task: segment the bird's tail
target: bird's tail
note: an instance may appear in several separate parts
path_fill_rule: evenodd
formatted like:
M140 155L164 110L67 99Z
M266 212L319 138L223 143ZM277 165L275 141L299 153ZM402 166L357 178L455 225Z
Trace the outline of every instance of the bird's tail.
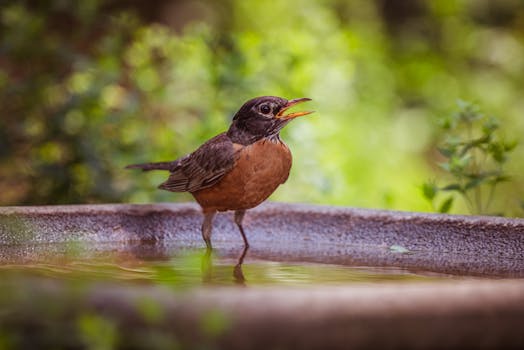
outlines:
M175 169L179 162L177 161L172 161L170 162L160 162L150 163L136 164L128 165L124 168L129 169L142 169L143 171L158 170L165 170L172 171Z

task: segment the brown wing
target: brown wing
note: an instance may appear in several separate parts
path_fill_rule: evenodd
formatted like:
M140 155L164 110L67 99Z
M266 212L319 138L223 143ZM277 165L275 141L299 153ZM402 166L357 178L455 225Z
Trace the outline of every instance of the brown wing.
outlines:
M194 192L211 186L218 182L223 176L233 168L235 161L235 151L232 140L224 133L216 136L208 141L192 153L180 159L177 166L172 170L168 180L161 184L158 188L174 192Z

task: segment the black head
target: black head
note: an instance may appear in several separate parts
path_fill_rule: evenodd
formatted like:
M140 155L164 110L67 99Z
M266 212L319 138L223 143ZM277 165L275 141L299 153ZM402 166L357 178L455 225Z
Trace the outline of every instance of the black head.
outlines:
M273 96L264 96L252 99L246 102L235 115L230 128L228 131L228 135L234 142L246 145L266 137L272 137L277 136L282 128L289 123L292 119L312 113L311 111L297 112L286 114L284 112L296 104L312 100L308 98L301 98L290 100Z

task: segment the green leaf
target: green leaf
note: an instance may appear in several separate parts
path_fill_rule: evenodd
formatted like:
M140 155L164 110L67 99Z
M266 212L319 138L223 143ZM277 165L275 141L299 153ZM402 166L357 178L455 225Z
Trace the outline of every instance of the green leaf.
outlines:
M483 179L494 176L498 176L500 173L500 171L498 170L491 170L493 171L477 172L469 173L465 173L464 176L470 179L474 179L481 178Z
M490 116L487 121L485 121L482 127L484 134L490 134L494 132L495 130L499 128L500 123L498 119L496 117Z
M484 148L481 146L488 144L491 140L491 135L486 135L479 138L471 140L471 141L464 143L464 147L460 153L460 156L465 156L465 155L470 149L475 148Z
M510 150L506 150L506 146L507 145L502 142L492 142L494 143L490 143L488 147L488 151L496 162L499 164L502 164L508 160L507 152L508 154L511 149L512 145L510 144L508 145L510 149Z
M458 164L462 167L466 167L470 162L472 158L473 157L469 154L467 154L461 157L457 160Z
M450 158L455 152L455 148L453 147L439 147L437 149L441 155L442 155L447 158Z
M450 172L451 168L449 163L445 162L441 163L438 163L438 166L444 170L448 172Z
M511 180L511 177L507 175L501 175L497 176L489 182L492 184L496 184L509 181Z
M471 104L471 103L461 99L457 99L456 102L456 103L460 110L467 109Z
M422 185L422 189L423 195L426 199L430 201L434 199L438 190L437 186L433 183L425 183Z
M474 178L467 183L466 184L464 188L466 191L472 188L479 186L485 179L486 178L481 176L479 177Z
M459 108L459 111L456 117L459 120L470 125L473 121L478 120L483 118L483 114L480 112L479 107L470 102L459 100L457 104Z
M454 135L448 135L444 141L444 143L445 145L450 147L451 148L455 148L463 143L462 139Z
M407 254L411 253L411 251L409 249L399 245L391 245L389 248L392 253Z
M444 169L454 174L458 174L459 175L463 173L465 168L469 165L471 158L472 158L470 154L466 154L465 156L459 157L454 156L449 160L449 164L447 165L447 170L445 167Z
M510 152L515 149L518 144L518 141L516 140L508 142L503 142L503 147L506 152Z
M438 122L438 124L442 129L446 130L453 129L455 126L455 124L452 118L446 117L445 118L441 118Z
M439 209L439 212L442 213L448 213L452 206L454 198L451 196L450 196L443 202Z
M440 190L445 191L457 191L462 192L462 186L461 188L460 184L451 184L441 188Z

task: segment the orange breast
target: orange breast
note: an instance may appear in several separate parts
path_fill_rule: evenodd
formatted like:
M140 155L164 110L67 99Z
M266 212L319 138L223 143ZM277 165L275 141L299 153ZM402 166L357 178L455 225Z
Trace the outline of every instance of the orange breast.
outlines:
M287 146L280 141L261 140L251 145L245 146L235 144L238 153L236 163L232 170L223 177L216 185L193 193L195 198L205 211L217 211L248 209L257 206L270 196L278 186L287 180L292 162L292 156Z

